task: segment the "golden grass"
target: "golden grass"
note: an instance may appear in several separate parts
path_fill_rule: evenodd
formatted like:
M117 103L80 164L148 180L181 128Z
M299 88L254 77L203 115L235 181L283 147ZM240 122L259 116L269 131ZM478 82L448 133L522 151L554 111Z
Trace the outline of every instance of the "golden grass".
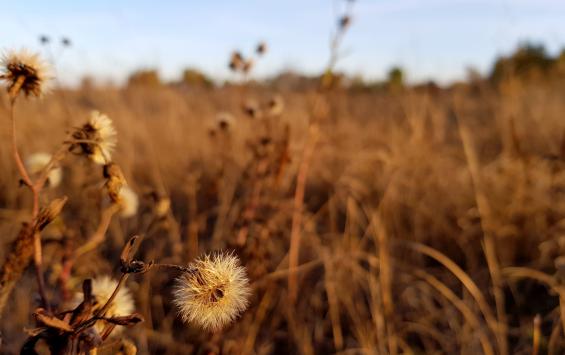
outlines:
M40 101L27 101L17 107L19 148L24 159L35 152L54 152L73 127L80 127L93 108L112 116L120 142L111 158L119 165L130 187L141 197L137 215L120 219L115 208L100 197L105 180L100 166L72 154L62 161L63 181L58 187L43 189L40 206L61 195L69 197L60 216L43 231L43 268L48 298L56 309L87 278L107 274L119 277L116 267L123 244L136 233L144 238L137 255L140 260L186 265L200 253L225 248L234 249L248 269L254 294L249 309L242 318L221 332L209 333L179 322L172 304L175 274L166 268L128 279L128 286L145 323L126 331L119 341L129 344L130 339L140 353L343 353L416 354L420 353L505 354L564 352L563 268L558 258L565 254L565 165L562 84L557 81L541 82L508 81L499 90L487 85L468 84L439 91L406 88L395 92L360 92L335 89L327 92L281 91L253 86L190 90L170 87L92 88L61 92L57 90ZM22 222L29 221L32 199L25 187L20 187L10 148L9 99L2 94L0 118L0 211L1 259L9 256L8 244L15 239ZM34 327L29 317L37 308L35 276L26 272L15 288L2 317L3 352L16 353L28 336L21 329ZM263 108L278 94L285 102L281 113L263 119L245 114L241 105L252 98ZM234 119L217 127L217 113L230 112Z

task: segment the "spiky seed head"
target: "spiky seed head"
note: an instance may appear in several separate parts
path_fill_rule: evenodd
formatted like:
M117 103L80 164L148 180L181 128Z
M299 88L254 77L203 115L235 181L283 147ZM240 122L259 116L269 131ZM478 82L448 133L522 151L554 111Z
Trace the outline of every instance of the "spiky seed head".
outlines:
M116 280L107 275L103 275L95 278L92 281L92 293L96 301L96 304L93 310L95 312L103 307L112 295L118 284ZM122 286L105 314L106 317L127 316L132 314L135 310L135 304L130 290L126 287ZM78 306L83 300L83 291L75 293L72 303L74 307ZM103 331L106 325L105 321L99 321L95 323L95 327L99 334ZM123 326L116 326L112 334L116 334L123 330Z
M9 51L3 54L0 64L0 79L3 79L7 84L7 89L11 99L15 100L19 93L23 92L26 97L31 96L40 97L46 92L49 79L51 78L49 65L39 57L37 53L32 53L25 49Z
M191 271L183 273L176 281L174 293L174 302L183 321L197 325L206 330L217 331L233 321L247 308L251 292L245 268L241 266L238 258L233 253L216 253L211 255L205 255L188 265Z
M51 154L42 152L38 152L31 155L26 159L25 164L27 169L29 173L33 175L41 173L46 166L48 165L52 158ZM57 187L60 183L62 179L62 169L59 167L54 167L49 171L47 179L47 185L51 187Z
M120 189L118 202L121 208L120 213L121 218L129 218L134 216L137 212L139 204L139 199L137 194L128 186L125 186Z
M71 146L71 150L87 156L96 163L103 165L111 162L111 156L117 144L117 134L112 121L108 116L97 111L92 111L90 115L89 121L80 128L74 132L72 136L78 142Z
M260 117L262 112L261 111L260 106L257 101L253 100L247 100L243 105L242 109L243 109L244 113L248 115L251 118L258 118Z

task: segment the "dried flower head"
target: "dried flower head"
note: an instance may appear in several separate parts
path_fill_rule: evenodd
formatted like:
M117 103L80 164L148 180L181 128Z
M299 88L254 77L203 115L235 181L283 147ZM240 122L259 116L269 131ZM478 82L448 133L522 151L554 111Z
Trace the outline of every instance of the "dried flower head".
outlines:
M277 116L281 115L284 110L284 102L283 98L279 95L276 95L269 100L267 105L268 107L268 111L271 116Z
M89 121L80 128L74 132L72 136L77 142L71 145L71 150L86 155L97 164L108 164L111 160L111 155L115 148L117 143L117 134L112 121L108 116L97 111L92 111Z
M347 29L351 23L351 17L347 15L343 15L339 20L339 27L343 30Z
M243 65L241 69L243 73L247 74L253 69L254 63L253 59L249 59L245 61L244 61Z
M109 196L112 202L118 203L120 199L120 192L123 186L127 184L127 182L118 164L113 163L109 163L103 166L103 177L106 179L105 186Z
M177 279L174 294L174 302L183 321L195 324L207 330L216 331L230 323L248 307L248 299L251 292L245 268L241 266L238 258L230 253L217 253L210 255L206 255L198 259L189 265L190 271L184 273Z
M92 279L92 293L95 299L96 304L93 310L94 311L101 309L111 296L118 285L117 281L106 275ZM105 314L106 317L128 316L134 312L135 307L133 298L129 290L124 286L122 286L113 300ZM72 303L74 307L78 306L83 300L83 292L77 292L74 296ZM99 321L94 324L96 329L100 334L107 324L103 321ZM121 330L122 326L117 326L113 333L114 335Z
M25 49L17 51L10 51L4 54L1 61L0 79L7 81L9 95L12 100L16 99L20 92L24 93L26 97L31 96L40 97L46 90L46 84L50 78L49 67L46 62L40 59L39 55L28 51Z
M118 202L121 208L120 212L120 216L124 218L128 218L136 215L138 209L139 203L139 199L137 194L130 188L127 186L125 186L120 189Z
M246 114L251 118L259 118L261 115L261 111L260 106L257 101L253 100L247 100L243 105L243 110L245 114Z
M261 42L257 45L256 49L256 53L259 55L264 55L266 53L267 49L267 44L265 42Z
M244 60L242 54L238 51L233 51L230 57L229 66L229 67L232 71L236 71L241 70L244 64Z
M222 130L227 130L234 125L234 116L227 112L220 112L216 117L217 128L218 127Z
M29 173L34 175L42 172L44 168L48 165L52 158L50 154L42 152L38 152L31 155L26 159L25 164L27 169ZM54 167L49 171L46 183L51 187L55 187L59 185L62 179L62 169L59 167Z

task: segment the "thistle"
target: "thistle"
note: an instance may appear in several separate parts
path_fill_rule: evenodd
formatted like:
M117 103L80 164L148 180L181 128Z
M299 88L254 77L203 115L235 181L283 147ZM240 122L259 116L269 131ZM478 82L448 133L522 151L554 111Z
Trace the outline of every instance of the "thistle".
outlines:
M4 54L0 63L0 79L7 81L7 89L11 100L14 101L18 96L21 91L27 97L32 96L39 97L46 92L46 84L50 78L48 65L40 59L38 54L31 53L24 49L17 51L11 51Z
M134 301L130 291L125 287L121 287L109 307L105 314L105 316L109 318L114 317L127 316L131 314L135 311ZM109 276L105 275L92 279L92 293L95 299L96 304L93 310L96 311L102 307L108 300L118 285L118 282ZM73 303L73 308L79 305L83 300L83 292L77 292L74 296L72 303ZM106 325L104 321L97 321L95 325L96 330L101 334ZM113 332L113 334L119 333L122 327L118 326Z
M210 255L206 255L198 259L189 265L187 271L177 278L174 294L174 302L183 321L195 324L206 330L217 331L233 321L247 308L249 296L251 292L245 268L241 266L238 258L230 253L218 253Z
M91 160L98 164L106 164L111 162L111 156L117 144L117 134L112 121L108 116L97 111L92 111L89 121L80 128L74 132L72 136L75 140L70 148L71 151L88 156Z
M25 163L27 169L29 173L33 175L40 174L43 170L48 165L52 158L52 155L44 152L41 152L30 155L26 160ZM57 187L60 183L62 179L62 170L59 166L51 169L48 173L47 178L47 185L51 187Z

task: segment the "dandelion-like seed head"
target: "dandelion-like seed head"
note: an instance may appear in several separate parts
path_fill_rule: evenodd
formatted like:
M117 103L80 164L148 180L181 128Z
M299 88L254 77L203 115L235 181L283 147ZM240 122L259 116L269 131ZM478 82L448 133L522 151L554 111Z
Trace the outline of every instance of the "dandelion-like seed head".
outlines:
M103 307L112 295L118 284L116 280L107 275L97 277L92 280L92 293L96 301L96 304L93 310L95 312ZM129 289L122 285L105 314L106 317L127 316L131 314L135 311L135 306L133 298ZM83 300L83 292L77 292L74 296L72 303L76 308ZM96 329L100 334L107 324L103 321L99 321L94 324ZM122 326L116 326L112 334L118 333L122 330Z
M183 321L197 325L206 330L217 331L233 321L247 308L251 292L245 268L241 266L238 258L230 253L217 253L210 255L206 255L198 259L189 265L190 270L177 278L174 294L174 302Z
M108 116L97 111L92 111L88 122L79 129L73 133L73 138L79 142L70 148L79 151L79 153L87 155L95 163L103 165L111 162L111 156L117 144L117 134L112 121Z
M52 158L51 154L42 152L38 152L31 155L26 159L25 164L27 169L29 173L34 175L42 172L44 168L48 165ZM60 183L62 179L62 169L59 167L53 167L49 172L47 176L47 182L48 186L53 187L57 187Z
M134 216L137 212L139 204L139 200L138 196L131 188L127 186L123 186L120 190L119 195L118 202L121 208L120 213L121 218L129 218Z
M7 88L11 99L14 101L21 91L26 97L31 96L39 97L43 95L47 88L47 83L50 78L49 70L49 66L40 58L38 54L32 53L24 49L17 51L10 51L5 53L2 57L0 64L0 78L7 82Z

